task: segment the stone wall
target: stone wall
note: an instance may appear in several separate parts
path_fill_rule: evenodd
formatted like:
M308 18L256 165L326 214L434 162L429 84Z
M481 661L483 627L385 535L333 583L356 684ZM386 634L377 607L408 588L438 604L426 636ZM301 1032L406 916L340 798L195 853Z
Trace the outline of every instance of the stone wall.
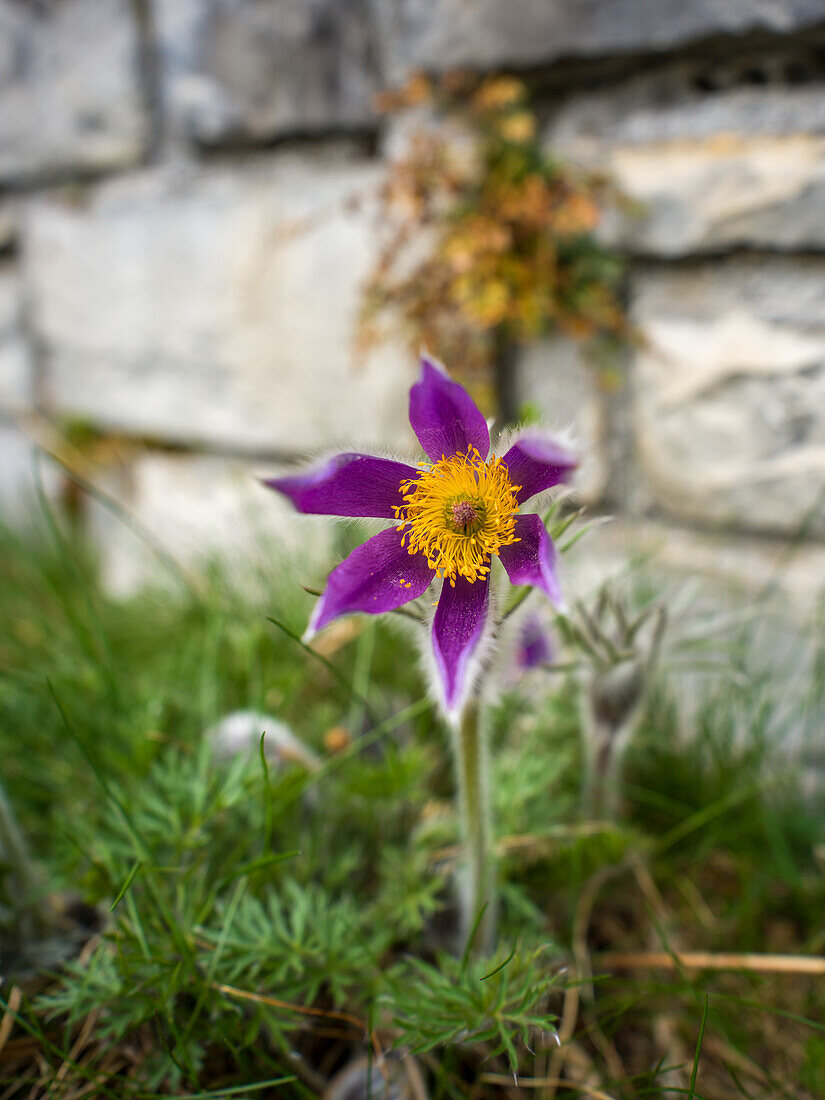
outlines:
M32 439L51 444L54 428L82 424L99 438L94 455L83 454L85 473L184 561L217 551L240 557L259 535L295 547L306 533L251 476L339 441L409 446L404 407L414 365L400 348L384 347L365 360L353 354L353 330L360 286L376 249L375 193L386 143L372 97L413 67L520 71L532 84L547 146L576 162L608 170L636 206L633 216L607 218L600 232L629 256L628 302L645 341L627 358L625 385L606 393L572 346L552 340L524 351L517 362L517 392L561 428L572 423L587 455L578 489L590 506L617 516L603 547L610 558L655 543L665 559L763 583L790 543L805 539L794 591L809 594L825 571L825 9L821 0L707 3L694 0L356 0L0 0L0 507L17 518L32 509ZM96 504L85 513L113 587L128 591L148 575L148 560L114 514ZM335 547L315 526L310 568L321 573ZM60 496L60 476L49 467L48 492Z

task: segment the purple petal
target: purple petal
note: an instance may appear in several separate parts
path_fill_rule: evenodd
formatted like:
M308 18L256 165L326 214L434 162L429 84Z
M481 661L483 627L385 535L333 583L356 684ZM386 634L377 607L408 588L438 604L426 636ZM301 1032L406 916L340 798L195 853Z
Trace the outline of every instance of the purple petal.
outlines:
M498 553L513 585L530 585L541 589L558 608L564 603L556 572L557 552L540 517L536 513L516 516L515 533L519 541L500 548Z
M359 611L374 614L393 610L423 594L433 579L434 573L423 555L411 555L401 543L401 533L393 526L379 533L357 548L340 564L330 574L326 588L316 607L309 626L309 635L313 634L341 615Z
M517 496L519 505L531 497L568 479L578 464L576 458L559 444L550 439L532 435L520 438L503 457L502 461L508 469L512 484L520 486Z
M354 517L395 518L394 506L402 502L400 486L403 481L417 477L420 471L404 463L357 453L344 453L332 457L322 465L303 473L292 476L265 480L264 484L288 497L299 512Z
M486 420L472 399L463 387L450 379L439 363L422 355L422 378L410 389L409 420L422 447L432 461L466 452L471 445L478 451L482 459L486 459L490 448L490 438Z
M445 580L434 619L432 635L434 654L448 711L457 711L469 686L468 668L484 631L489 605L489 574L484 578L471 583L461 576L456 578L454 588Z

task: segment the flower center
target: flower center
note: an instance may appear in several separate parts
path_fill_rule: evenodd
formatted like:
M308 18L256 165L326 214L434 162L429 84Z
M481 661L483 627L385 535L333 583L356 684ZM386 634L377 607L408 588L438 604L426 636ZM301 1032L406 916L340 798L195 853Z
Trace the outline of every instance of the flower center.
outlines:
M451 509L452 520L456 528L460 530L467 531L477 520L477 513L471 502L467 500L460 500L452 504Z
M485 462L474 447L467 451L425 466L417 478L402 482L399 487L404 503L395 508L403 541L410 554L423 553L434 570L454 586L456 577L461 576L472 582L489 574L491 555L504 546L518 541L514 533L518 503L516 495L519 488L510 482L507 469L498 457Z

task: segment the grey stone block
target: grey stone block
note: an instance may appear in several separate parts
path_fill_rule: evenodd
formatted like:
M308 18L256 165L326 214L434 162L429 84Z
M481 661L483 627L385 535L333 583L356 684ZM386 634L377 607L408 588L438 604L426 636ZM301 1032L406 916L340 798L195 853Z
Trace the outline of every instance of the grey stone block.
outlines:
M569 160L609 173L620 189L639 206L635 216L608 216L601 230L607 242L641 254L672 256L744 246L787 249L825 246L825 82L803 87L741 86L703 95L690 86L688 69L678 67L570 98L556 110L545 134L548 147Z
M604 146L642 146L673 141L701 141L730 133L745 137L794 133L825 134L825 99L822 82L817 80L805 85L789 85L782 80L783 59L763 62L764 84L742 83L742 65L713 67L709 70L718 86L715 91L699 91L696 77L703 72L694 61L668 65L623 81L605 84L591 91L572 92L552 108L547 140L564 150L595 156Z
M777 0L765 5L746 0L556 0L390 0L373 0L381 28L385 62L390 79L398 80L410 69L444 70L459 67L486 68L547 64L564 58L609 56L670 50L713 35L738 35L761 31L785 34L825 22L825 12L820 0Z
M145 152L149 126L140 83L140 43L132 7L121 0L49 0L21 3L16 0L0 0L0 182L118 167L137 161Z
M634 367L635 422L638 457L655 502L666 511L691 519L764 532L825 533L825 261L816 259L741 258L690 265L683 269L650 268L634 274L635 318L647 342L637 355Z
M365 0L153 0L160 41L161 75L168 125L173 134L204 144L265 140L296 132L359 128L373 120L372 99L377 87L373 34Z
M38 489L42 488L47 499L53 503L57 498L62 479L55 465L46 459L39 459L36 446L23 430L0 414L0 516L4 522L20 528L36 523L41 514L41 506L38 500Z
M526 404L535 405L542 415L544 424L551 433L568 441L580 462L573 484L578 496L587 503L595 503L603 496L607 484L606 450L603 396L600 392L594 368L586 362L578 345L560 338L550 338L520 350L517 365L517 399L520 406Z
M335 520L297 515L286 501L260 484L259 476L277 476L279 468L213 456L152 453L147 450L99 481L137 525L127 525L116 513L90 500L87 519L90 537L99 550L103 583L111 593L123 597L132 595L148 583L170 584L181 580L175 569L164 569L146 534L193 580L212 562L220 562L241 590L270 599L276 586L322 583L334 560Z
M24 267L32 324L42 348L44 402L54 414L82 417L110 429L183 443L206 443L241 451L292 454L352 439L384 444L409 441L405 397L411 380L410 361L387 346L367 358L356 356L353 343L361 286L375 255L375 229L369 207L379 168L338 146L301 154L284 153L214 168L170 167L112 181L92 191L85 206L48 196L30 205L24 236Z
M815 611L817 598L825 592L825 546L811 542L796 547L790 555L787 541L740 534L697 530L682 525L617 517L592 529L563 560L566 569L568 601L580 597L589 602L606 581L617 582L620 590L638 571L638 562L644 562L644 580L653 580L673 595L686 590L706 610L708 597L719 610L720 600L732 609L741 609L770 588L775 589L776 599L761 606L762 615L780 610L784 619L807 621ZM685 624L689 629L692 612L681 597L677 601L685 615ZM669 629L678 636L681 628L678 616ZM730 635L719 634L719 648L724 653L725 640ZM729 673L729 667L721 665L722 675ZM673 585L674 578L681 582L679 589Z
M20 284L16 267L11 264L2 264L0 268L0 411L18 411L29 408L34 398L34 386L32 350L23 330L21 319L21 303Z

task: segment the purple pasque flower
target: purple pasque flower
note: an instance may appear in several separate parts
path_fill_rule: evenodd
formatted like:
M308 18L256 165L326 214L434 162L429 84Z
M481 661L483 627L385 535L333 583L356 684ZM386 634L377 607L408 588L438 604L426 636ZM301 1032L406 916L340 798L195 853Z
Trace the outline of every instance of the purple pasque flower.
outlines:
M501 457L491 456L487 421L464 388L450 378L438 362L423 355L421 379L410 390L409 412L410 424L429 460L415 467L399 461L357 453L341 453L304 473L265 481L266 485L289 497L298 512L391 520L393 524L361 545L332 571L310 621L310 636L340 616L355 612L384 613L422 596L434 579L444 580L432 624L432 648L441 696L450 715L460 711L472 681L474 661L490 624L490 560L497 554L513 584L539 587L557 605L561 597L556 571L556 550L539 515L519 512L527 500L569 478L577 463L571 454L557 443L532 431L525 432Z

